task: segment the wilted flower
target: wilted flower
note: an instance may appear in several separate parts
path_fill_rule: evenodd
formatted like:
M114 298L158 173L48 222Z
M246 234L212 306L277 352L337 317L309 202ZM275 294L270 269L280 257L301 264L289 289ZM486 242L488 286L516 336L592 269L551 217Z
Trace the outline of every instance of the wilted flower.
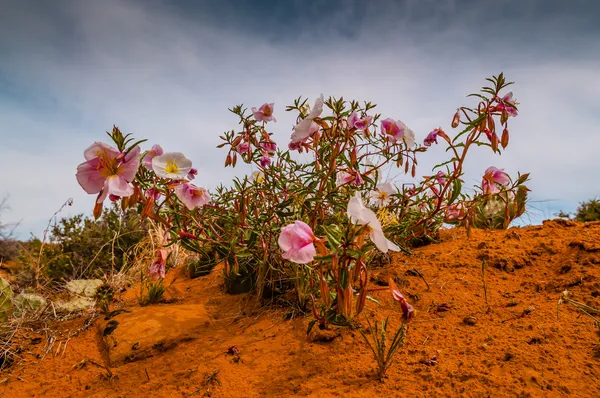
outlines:
M153 188L149 188L145 193L145 197L148 199L151 198L155 201L159 199L161 195L161 192L158 190Z
M441 170L436 173L435 178L436 182L442 185L443 185L447 182L446 174L442 171Z
M194 208L203 206L211 200L210 196L206 189L196 186L190 183L183 183L178 185L174 188L174 192L177 197L189 210L193 210Z
M321 95L315 102L313 107L310 113L302 120L296 125L293 132L291 136L291 142L295 144L295 143L304 142L318 130L319 126L313 120L321 115L323 108L323 95Z
M339 186L343 185L348 184L354 181L354 176L351 174L345 171L338 171L336 175L337 185Z
M347 211L349 217L352 223L360 225L368 225L369 234L371 240L379 250L386 254L388 250L395 251L400 251L400 248L392 242L385 238L381 224L374 212L368 208L364 206L360 193L357 192L348 202Z
M336 175L337 185L338 186L349 184L357 186L363 184L363 179L360 173L355 171L351 170L351 172L345 171L338 171Z
M506 172L493 166L491 166L486 170L482 180L482 189L484 194L494 194L500 192L500 186L508 186L510 183L510 178Z
M279 246L285 253L281 256L285 259L298 264L307 264L311 262L316 255L316 249L314 243L316 238L310 227L304 222L297 220L294 224L290 224L282 228L278 241Z
M390 200L390 196L396 193L397 191L393 184L390 182L385 182L387 183L380 184L376 186L376 190L370 191L370 197L374 204L380 207L389 204Z
M406 321L415 317L416 312L412 306L407 302L406 298L402 295L397 286L392 278L389 278L389 281L388 281L391 293L394 300L399 302L403 313L403 317Z
M104 143L96 142L84 151L84 156L86 161L78 166L76 176L78 182L85 191L90 194L96 194L101 193L97 199L97 203L102 203L108 195L113 195L113 197L130 197L134 192L134 188L129 183L134 179L139 167L140 155L140 148L137 146L126 155L114 148Z
M275 142L268 140L270 141L262 141L260 144L261 148L264 150L269 153L273 153L276 152L277 146Z
M437 137L441 129L437 128L436 128L429 133L424 140L424 146L428 147L432 145L433 143L437 144Z
M372 121L373 117L371 116L366 116L363 118L359 117L357 112L355 111L349 116L347 121L347 125L350 129L354 128L357 130L363 130L367 129L370 125Z
M265 168L271 165L272 161L270 156L268 154L264 154L260 159L259 161L261 166L264 168Z
M194 168L191 168L189 172L188 171L187 179L191 181L192 180L193 180L198 173L198 170Z
M165 277L166 264L167 256L167 251L164 249L160 249L158 253L157 257L153 264L149 266L148 271L149 276L152 280L156 280L161 279Z
M501 111L506 111L506 113L510 116L514 117L518 115L518 110L517 112L516 105L519 103L513 98L513 94L514 93L510 92L505 95L502 99L503 102L498 105L497 109Z
M143 166L147 169L151 171L152 171L152 160L154 157L162 155L164 153L162 148L160 145L156 144L157 145L153 145L151 149L144 155L142 162Z
M275 103L264 103L258 110L254 107L253 106L252 111L256 120L266 122L272 121L276 121L275 117L273 116L274 104Z
M192 168L192 162L179 152L171 152L152 158L152 168L157 176L163 178L178 179L182 179L186 178Z
M235 148L236 151L241 154L246 153L250 153L250 144L247 142L240 142Z
M462 220L466 217L466 209L462 203L455 203L446 208L445 213L445 220L450 223Z

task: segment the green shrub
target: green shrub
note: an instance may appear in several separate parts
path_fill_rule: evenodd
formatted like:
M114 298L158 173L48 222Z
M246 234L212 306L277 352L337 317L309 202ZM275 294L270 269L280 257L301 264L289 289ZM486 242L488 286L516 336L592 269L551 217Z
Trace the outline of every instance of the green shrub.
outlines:
M574 219L577 221L585 222L596 221L600 221L600 200L596 198L580 203L580 204L576 211Z
M111 272L118 272L132 257L131 248L139 242L147 233L147 228L136 211L131 209L123 213L116 204L105 209L100 219L96 221L81 214L70 217L64 218L51 227L49 241L45 245L39 238L33 238L25 244L25 249L20 256L20 261L29 269L34 268L39 261L42 276L53 280L66 279L82 279L95 278Z

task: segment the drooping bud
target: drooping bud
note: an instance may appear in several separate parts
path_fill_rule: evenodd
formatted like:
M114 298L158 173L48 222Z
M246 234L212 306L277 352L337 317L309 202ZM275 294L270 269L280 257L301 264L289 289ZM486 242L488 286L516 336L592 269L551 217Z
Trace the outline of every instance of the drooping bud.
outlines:
M492 133L491 145L494 152L498 151L498 136L494 133Z
M491 114L488 114L487 121L487 127L491 130L495 132L495 123Z
M100 216L101 216L103 208L103 202L98 203L97 201L94 207L93 214L96 221Z
M507 128L504 128L502 133L501 140L501 144L503 148L506 148L508 146L509 140L509 132Z

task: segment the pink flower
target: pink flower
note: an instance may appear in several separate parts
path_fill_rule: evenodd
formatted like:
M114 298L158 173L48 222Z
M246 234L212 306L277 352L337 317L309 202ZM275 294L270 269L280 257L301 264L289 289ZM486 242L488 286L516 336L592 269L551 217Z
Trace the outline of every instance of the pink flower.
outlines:
M403 317L406 321L415 317L416 312L412 306L408 303L406 299L401 293L392 278L389 278L389 285L392 296L394 300L399 302L403 313Z
M261 148L265 150L266 152L271 153L272 153L276 152L277 146L275 142L268 140L270 141L262 141L260 144Z
M393 140L394 142L402 139L404 135L404 126L400 123L390 118L388 118L381 121L381 128L382 134L386 135L387 138Z
M491 166L486 170L482 180L482 189L484 194L494 194L500 192L500 186L508 186L511 181L509 176L501 169Z
M242 142L238 144L235 149L237 152L241 154L246 153L250 153L250 144L247 142Z
M444 185L446 182L447 181L446 174L440 170L436 173L435 178L436 182L442 185Z
M338 171L336 177L338 186L349 184L354 182L356 177L352 174L345 171Z
M350 129L354 128L357 130L363 130L367 129L370 125L372 121L372 116L366 116L363 118L359 117L357 112L352 112L352 113L349 117L347 122Z
M174 192L177 197L189 210L193 210L194 208L203 206L211 200L210 196L207 191L203 188L198 187L190 183L185 183L178 185L174 188Z
M490 130L491 129L485 128L484 131L489 141L492 142L494 137L495 133Z
M279 246L284 252L282 258L298 264L307 264L311 262L316 255L316 249L314 245L315 237L313 232L307 224L301 221L297 220L294 224L290 224L282 228L278 241Z
M291 150L300 150L301 152L301 147L300 142L291 142L288 144L288 148Z
M104 143L97 142L88 147L84 152L84 156L86 161L78 166L76 176L78 182L85 191L90 194L98 194L97 203L102 203L108 195L113 195L113 197L128 197L132 195L134 190L130 183L134 179L139 167L140 155L140 149L138 145L126 155L120 152L116 149Z
M509 91L502 99L503 102L498 105L497 109L501 111L505 110L509 116L516 117L518 114L518 110L517 112L516 105L519 103L513 97L513 93Z
M466 217L466 210L463 204L461 203L455 204L457 203L455 203L446 208L445 213L445 220L448 222L453 222L457 221L462 220Z
M149 188L145 193L145 197L148 198L146 199L153 198L154 201L156 201L160 198L161 194L161 192L160 191L153 188Z
M198 173L198 170L194 168L191 168L187 175L187 179L191 181L192 180L193 180Z
M167 256L167 251L164 249L160 249L158 253L157 257L153 264L149 266L148 271L149 276L152 280L156 280L161 279L165 277L166 264Z
M414 146L415 142L415 135L413 131L409 128L401 121L396 121L390 118L382 120L381 125L381 131L385 136L388 141L395 142L403 140L409 148Z
M437 137L440 131L440 129L438 128L436 128L429 133L424 140L424 146L428 147L432 145L433 143L437 144Z
M159 145L153 145L151 149L144 155L142 162L143 166L148 170L152 171L153 170L152 165L152 160L154 157L162 155L164 152L161 146Z
M253 106L252 111L256 120L266 122L272 121L276 122L276 120L274 116L273 115L274 107L274 103L264 103L258 110L254 107Z
M316 101L310 113L302 120L296 125L293 132L291 136L291 143L295 144L300 142L304 142L311 136L318 131L319 125L312 120L320 116L323 110L323 95L321 95Z
M264 154L260 159L260 165L264 168L265 168L271 165L272 161L270 156L268 154Z

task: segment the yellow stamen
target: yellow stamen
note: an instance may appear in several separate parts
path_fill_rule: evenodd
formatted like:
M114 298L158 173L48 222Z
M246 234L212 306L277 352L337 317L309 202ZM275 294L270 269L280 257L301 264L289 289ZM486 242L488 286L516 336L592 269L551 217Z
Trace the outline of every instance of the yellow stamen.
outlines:
M166 173L173 174L177 174L179 171L179 169L177 165L174 161L170 160L168 160L165 168Z

